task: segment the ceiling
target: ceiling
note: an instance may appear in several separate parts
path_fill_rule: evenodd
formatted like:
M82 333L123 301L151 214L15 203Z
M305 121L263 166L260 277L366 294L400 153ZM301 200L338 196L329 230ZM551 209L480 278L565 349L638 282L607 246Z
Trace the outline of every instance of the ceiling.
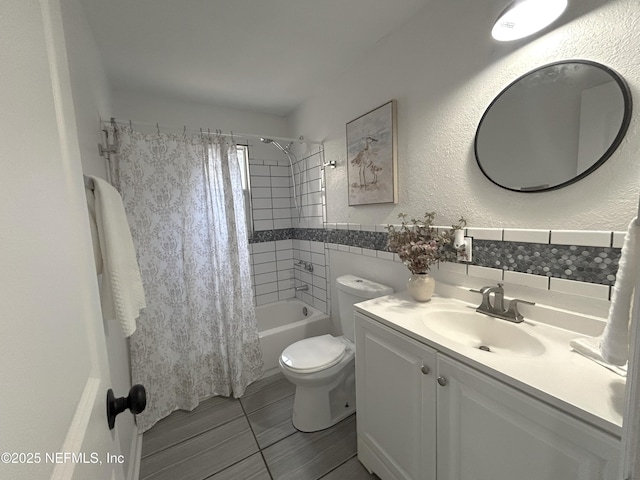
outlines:
M80 0L98 45L112 89L141 90L217 105L285 116L290 113L317 89L331 79L336 77L384 37L400 27L431 0Z

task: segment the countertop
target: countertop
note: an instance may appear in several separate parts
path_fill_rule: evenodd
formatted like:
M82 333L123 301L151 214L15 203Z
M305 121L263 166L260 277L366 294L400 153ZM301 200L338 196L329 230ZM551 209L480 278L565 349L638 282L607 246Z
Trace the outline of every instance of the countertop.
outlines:
M573 351L569 345L570 340L584 335L554 326L552 319L545 323L526 320L517 326L538 339L545 346L545 352L541 355L533 357L505 356L462 345L429 329L420 320L421 315L437 309L475 309L478 305L472 305L456 299L434 295L430 301L422 303L414 301L406 291L355 304L355 310L383 324L470 366L599 428L617 437L621 437L625 395L625 378ZM506 320L494 319L499 323Z

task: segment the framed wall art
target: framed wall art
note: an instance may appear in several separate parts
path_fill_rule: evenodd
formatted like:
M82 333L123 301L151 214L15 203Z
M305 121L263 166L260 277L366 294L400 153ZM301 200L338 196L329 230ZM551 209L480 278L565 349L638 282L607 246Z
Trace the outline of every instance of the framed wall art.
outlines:
M368 112L346 124L348 199L350 206L390 203L397 203L398 199L397 178L397 138L396 115L396 101L393 100Z

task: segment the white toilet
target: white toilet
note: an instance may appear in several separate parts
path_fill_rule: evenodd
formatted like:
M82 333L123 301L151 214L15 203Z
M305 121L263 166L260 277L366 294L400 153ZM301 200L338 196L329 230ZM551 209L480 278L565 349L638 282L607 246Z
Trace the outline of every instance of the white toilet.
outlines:
M355 377L354 304L370 299L393 293L393 289L384 285L351 275L347 275L337 278L339 314L343 335L336 337L328 334L309 338L296 342L285 348L279 359L279 367L284 376L296 386L293 411L293 424L299 431L310 432L325 429L337 423L355 411Z

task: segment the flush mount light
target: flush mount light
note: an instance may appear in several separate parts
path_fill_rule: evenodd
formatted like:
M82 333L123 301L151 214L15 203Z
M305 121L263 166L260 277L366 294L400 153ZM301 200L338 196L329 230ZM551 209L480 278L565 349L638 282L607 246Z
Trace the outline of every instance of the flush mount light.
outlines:
M528 36L541 30L552 23L563 13L567 6L567 0L517 0L511 3L499 17L494 26L491 33L493 38L499 41L510 41L520 39Z

